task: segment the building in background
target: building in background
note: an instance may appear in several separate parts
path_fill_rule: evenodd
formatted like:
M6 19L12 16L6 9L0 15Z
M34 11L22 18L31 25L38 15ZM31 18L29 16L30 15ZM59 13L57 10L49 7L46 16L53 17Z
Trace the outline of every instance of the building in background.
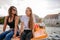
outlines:
M44 17L44 21L46 25L51 26L60 26L60 13L56 14L50 14Z

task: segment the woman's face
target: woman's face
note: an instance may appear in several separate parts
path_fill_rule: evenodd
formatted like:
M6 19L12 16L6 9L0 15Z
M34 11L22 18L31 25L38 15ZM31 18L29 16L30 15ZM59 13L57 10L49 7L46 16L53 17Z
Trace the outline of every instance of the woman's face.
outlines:
M16 14L16 8L13 8L12 10L12 14Z
M30 9L27 8L26 11L26 15L29 16L30 16L31 12Z

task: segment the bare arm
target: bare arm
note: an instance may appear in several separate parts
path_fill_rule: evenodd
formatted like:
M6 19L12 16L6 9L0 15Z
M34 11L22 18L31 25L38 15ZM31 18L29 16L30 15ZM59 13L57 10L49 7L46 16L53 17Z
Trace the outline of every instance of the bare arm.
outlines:
M5 17L4 22L3 33L6 29L7 23L7 17Z
M14 33L13 37L16 37L16 34L18 29L19 17L17 15L15 18L15 24Z
M24 30L23 28L24 24L24 22L21 22L20 34L21 35Z

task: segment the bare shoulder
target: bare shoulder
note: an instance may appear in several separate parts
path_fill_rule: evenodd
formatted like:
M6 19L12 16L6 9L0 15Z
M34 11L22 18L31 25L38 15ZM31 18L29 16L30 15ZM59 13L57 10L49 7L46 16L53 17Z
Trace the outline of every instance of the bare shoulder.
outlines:
M19 19L20 17L21 16L16 16L15 19Z
M9 16L5 16L5 19L9 18L7 17Z

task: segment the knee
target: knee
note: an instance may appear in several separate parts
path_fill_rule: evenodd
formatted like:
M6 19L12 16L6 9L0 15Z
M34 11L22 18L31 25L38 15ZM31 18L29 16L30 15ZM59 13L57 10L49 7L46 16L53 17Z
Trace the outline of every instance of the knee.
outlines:
M5 37L5 39L10 39L13 35L14 34L8 33Z
M26 36L26 40L30 40L31 39L30 36Z
M32 37L32 33L29 33L29 35L28 33L26 37L28 38Z
M30 39L31 37L32 36L28 35L27 34L26 39Z
M28 35L27 33L26 39L30 40L32 38L32 34L30 32Z
M5 37L5 39L7 39L11 37L7 34Z

